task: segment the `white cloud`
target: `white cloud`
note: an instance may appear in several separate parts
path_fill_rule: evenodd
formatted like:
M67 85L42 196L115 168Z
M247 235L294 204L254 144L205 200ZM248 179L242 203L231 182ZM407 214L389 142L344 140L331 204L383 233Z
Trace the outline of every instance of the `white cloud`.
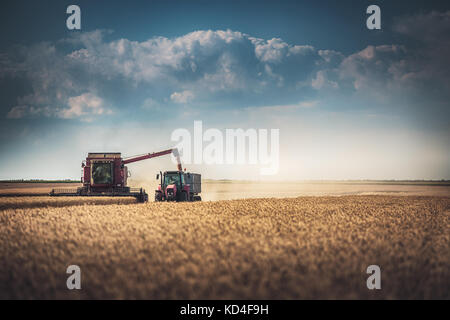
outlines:
M280 62L283 57L287 54L289 48L288 44L277 38L272 39L267 41L260 39L252 39L255 46L255 51L256 57L260 60L264 62L271 62L273 63Z
M324 70L320 70L316 73L316 77L312 79L311 84L312 87L317 90L321 89L325 87L338 88L338 83L334 81L327 79L326 71Z
M159 81L163 78L172 82L177 82L177 73L184 72L195 73L203 60L213 58L218 59L236 43L244 41L244 37L242 33L228 30L224 31L196 31L177 38L171 39L163 37L157 37L142 42L132 41L125 39L116 40L109 43L103 41L102 37L97 34L93 39L80 38L79 42L87 47L75 51L68 55L75 62L80 62L93 68L104 75L121 75L132 79L137 82L148 82Z
M33 110L30 110L30 108L26 106L14 106L8 113L6 118L15 119L23 118L26 114L33 113Z
M251 90L252 85L249 81L249 79L244 76L245 72L244 66L242 66L240 61L230 53L223 53L217 61L213 72L206 72L201 79L199 79L195 85L200 92L206 90L214 93L222 91L238 91L247 89Z
M145 96L131 103L150 109L157 107L156 101L162 101L169 98L176 103L189 103L194 98L199 101L215 100L219 97L239 100L242 96L273 97L287 92L293 100L305 90L348 89L367 90L385 95L387 87L393 95L400 86L416 86L419 82L450 86L448 68L444 68L450 47L448 37L439 41L449 28L449 12L402 18L397 24L394 30L409 37L416 36L405 27L414 21L431 35L433 46L429 40L422 49L413 49L394 44L390 45L369 46L348 56L336 51L327 49L318 50L307 44L290 44L278 38L265 40L232 30L204 30L192 32L176 38L156 37L142 42L125 39L106 41L104 37L105 31L77 33L62 41L53 43L43 42L23 49L18 57L0 54L0 71L11 76L22 76L30 81L31 92L18 98L15 104L8 107L7 117L16 118L28 115L73 118L104 114L108 112L105 107L106 101L116 101L112 94L120 90L122 99L135 99L134 91L139 85L152 100L145 100ZM73 51L69 53L60 47L61 43L69 43ZM86 94L94 91L96 99ZM434 21L439 30L431 29ZM421 38L426 39L426 35L421 34Z
M315 52L315 50L313 46L307 45L295 45L289 47L289 51L288 55L302 55Z
M319 50L318 53L324 60L327 63L331 63L332 65L336 65L340 63L344 57L345 56L341 53L333 50Z
M205 99L221 93L232 94L238 92L242 93L259 94L282 87L291 86L295 90L299 89L294 85L299 81L311 81L310 66L316 61L323 60L314 48L308 45L291 45L277 38L267 40L254 38L240 32L228 30L211 30L197 31L175 38L157 37L140 42L123 39L106 41L104 35L107 31L96 30L92 32L78 33L56 43L43 42L23 49L15 64L11 64L9 56L0 55L0 69L14 75L19 72L30 81L32 92L17 99L16 106L28 106L9 110L11 118L30 114L74 118L81 117L88 113L103 113L103 107L90 107L85 92L95 92L107 100L112 100L110 94L120 89L124 96L140 85L151 89L149 93L156 102L169 97L163 96L163 92L172 92L171 99L177 103L189 103L194 97ZM149 100L137 102L144 107L155 107L154 103ZM61 44L69 44L73 50L68 53L62 49ZM3 68L4 60L15 67Z
M12 119L18 119L30 116L47 116L47 117L51 116L52 112L52 108L48 107L38 107L22 105L12 107L9 112L7 114L7 118Z
M404 46L394 45L382 45L378 46L369 46L364 49L345 58L339 68L339 77L344 80L348 79L352 81L354 89L358 90L363 89L370 91L376 92L384 90L389 86L398 85L408 68L414 67L411 64L405 65L404 63L407 56L407 51ZM404 68L399 68L402 63L404 64Z
M406 96L419 95L423 97L429 96L435 99L448 100L445 98L430 94L432 92L450 92L450 69L446 68L450 54L450 11L442 12L433 12L408 15L398 18L394 24L393 30L415 44L414 46L402 45L393 44L389 45L368 46L362 50L346 57L338 68L338 73L341 81L350 80L357 91L363 91L371 95L375 95L383 99L394 96Z
M104 42L98 34L92 37L84 37L79 41L86 46L73 52L66 57L73 63L79 63L85 66L89 66L90 71L107 77L122 76L129 78L136 83L155 83L160 84L163 80L168 86L177 87L198 87L199 91L205 90L214 92L236 90L258 90L262 79L258 79L258 75L268 62L278 64L289 63L288 58L296 57L300 58L310 53L317 59L321 59L314 48L308 45L291 45L277 38L269 40L260 39L238 32L229 30L223 31L206 30L193 32L173 39L162 37L153 38L142 42L132 41L125 39L116 40L109 43ZM281 75L267 74L267 81L279 81ZM296 76L305 78L309 75L300 73Z
M190 91L188 90L184 90L186 91L179 92L175 92L171 94L170 99L175 102L178 103L183 103L185 104L189 102L194 98L194 94Z
M279 63L288 56L293 55L300 55L313 52L315 51L313 47L308 45L290 45L282 40L283 39L275 38L266 41L262 39L256 38L250 38L255 47L255 54L258 59L263 62L270 63Z
M112 111L104 107L104 103L102 99L95 95L91 93L85 93L79 96L71 97L68 100L68 104L69 108L60 110L57 114L59 117L67 119L78 118L90 119L91 116L110 114L112 113Z
M81 95L68 98L67 104L68 108L51 107L47 106L30 106L24 105L14 106L7 114L7 118L14 119L29 117L43 116L50 117L55 117L65 119L73 119L77 118L84 121L90 121L94 116L107 115L112 114L112 110L105 107L103 99L91 93L85 93Z

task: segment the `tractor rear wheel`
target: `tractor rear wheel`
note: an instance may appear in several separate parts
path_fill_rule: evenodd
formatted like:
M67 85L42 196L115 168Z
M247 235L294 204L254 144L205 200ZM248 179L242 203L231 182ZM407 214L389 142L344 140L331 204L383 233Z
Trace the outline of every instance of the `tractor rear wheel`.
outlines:
M181 194L180 201L183 202L184 202L188 201L188 197L186 192L182 191L184 192L181 192Z

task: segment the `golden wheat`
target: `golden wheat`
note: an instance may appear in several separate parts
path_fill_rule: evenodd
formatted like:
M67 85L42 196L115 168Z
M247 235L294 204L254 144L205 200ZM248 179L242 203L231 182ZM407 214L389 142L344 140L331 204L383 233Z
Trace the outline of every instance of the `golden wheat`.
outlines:
M385 298L450 298L450 234L450 197L345 196L341 197L305 197L286 199L258 199L192 203L158 203L136 204L133 199L89 198L0 198L0 298L49 298L178 299L218 299ZM66 267L72 264L80 265L82 275L82 291L66 289ZM366 267L372 264L380 265L382 272L382 290L368 290L366 286Z

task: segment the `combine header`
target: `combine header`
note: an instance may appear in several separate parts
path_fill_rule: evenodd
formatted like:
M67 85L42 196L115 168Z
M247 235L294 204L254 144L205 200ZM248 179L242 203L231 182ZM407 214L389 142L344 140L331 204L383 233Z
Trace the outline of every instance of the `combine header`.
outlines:
M126 164L153 158L173 153L177 160L177 172L182 172L182 168L178 150L175 148L125 159L121 158L121 153L89 153L86 159L82 164L83 171L82 176L82 180L83 186L76 189L53 189L49 196L91 196L122 197L135 197L140 202L148 202L148 195L143 188L131 188L127 186L127 179L129 175Z

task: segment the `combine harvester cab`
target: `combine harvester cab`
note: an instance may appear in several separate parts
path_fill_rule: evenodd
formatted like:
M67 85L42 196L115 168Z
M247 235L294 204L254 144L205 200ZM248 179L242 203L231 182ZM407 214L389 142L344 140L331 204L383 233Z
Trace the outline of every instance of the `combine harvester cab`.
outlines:
M160 179L160 183L157 190L155 190L155 201L175 201L179 202L190 201L201 201L201 196L199 195L201 192L201 175L194 173L188 173L181 171L165 171L167 172L157 174L156 179Z

